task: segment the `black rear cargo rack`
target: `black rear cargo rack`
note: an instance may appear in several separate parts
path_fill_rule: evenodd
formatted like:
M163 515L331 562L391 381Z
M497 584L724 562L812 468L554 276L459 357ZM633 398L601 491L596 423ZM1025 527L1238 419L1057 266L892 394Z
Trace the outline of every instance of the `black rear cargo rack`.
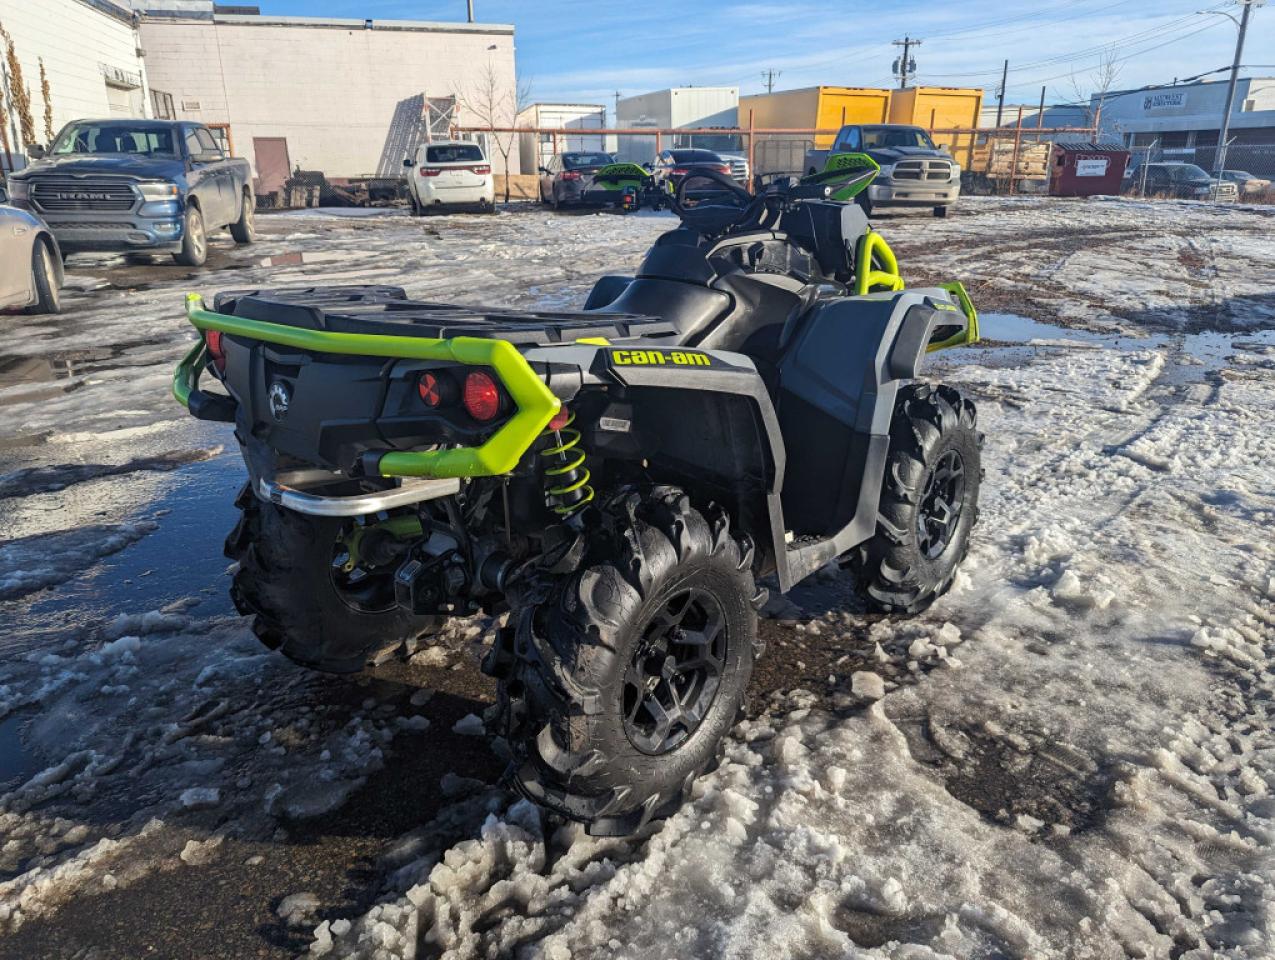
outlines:
M256 320L328 332L423 337L445 339L461 336L500 339L522 345L569 343L582 339L603 338L609 341L638 339L649 340L676 339L678 333L674 323L656 318L624 314L521 310L409 300L403 288L379 285L358 286L322 286L221 292L214 300L216 312Z

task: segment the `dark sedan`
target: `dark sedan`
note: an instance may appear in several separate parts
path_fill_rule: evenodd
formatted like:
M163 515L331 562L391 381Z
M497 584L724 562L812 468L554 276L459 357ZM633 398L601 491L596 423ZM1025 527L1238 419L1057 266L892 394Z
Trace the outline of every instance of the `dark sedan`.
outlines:
M710 170L730 176L732 172L730 164L715 152L703 149L675 148L661 151L651 168L657 184L666 189L676 190L681 181L689 174Z
M594 189L593 176L599 169L615 162L615 157L605 152L582 152L564 152L551 158L546 166L540 167L540 184L539 189L541 201L554 207L600 203L607 199L607 194Z

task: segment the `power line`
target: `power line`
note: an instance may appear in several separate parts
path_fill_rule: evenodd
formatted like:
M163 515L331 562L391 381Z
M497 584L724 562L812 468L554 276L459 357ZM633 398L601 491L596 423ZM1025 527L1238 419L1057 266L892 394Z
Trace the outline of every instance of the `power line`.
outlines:
M1112 39L1102 44L1083 48L1054 56L1017 65L1016 72L1020 74L1024 71L1087 59L1095 55L1101 55L1119 47L1143 43L1158 39L1187 25L1199 22L1199 14L1192 14L1157 26ZM986 70L961 73L926 73L927 77L938 79L965 79L983 77L992 78L1002 71ZM1197 31L1192 31L1170 40L1173 42L1194 35ZM1159 47L1151 47L1138 52L1142 53Z
M778 71L773 68L769 68L766 70L762 71L761 75L766 86L767 93L769 94L773 92L774 83L777 78L782 75L782 71Z

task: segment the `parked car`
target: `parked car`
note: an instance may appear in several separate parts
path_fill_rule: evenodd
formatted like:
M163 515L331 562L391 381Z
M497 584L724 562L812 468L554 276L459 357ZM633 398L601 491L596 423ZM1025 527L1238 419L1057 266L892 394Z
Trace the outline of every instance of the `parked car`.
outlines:
M736 181L745 185L749 184L751 177L751 170L746 156L737 154L718 153L722 160L727 163L730 168L730 175Z
M1233 202L1238 199L1239 189L1236 183L1225 179L1218 181L1198 165L1190 163L1158 161L1139 165L1130 177L1128 185L1130 192L1146 196L1161 196L1182 199L1210 200Z
M62 258L57 241L46 225L33 213L0 203L0 308L24 308L31 313L60 313L60 290L63 280Z
M1222 179L1236 184L1240 197L1245 199L1258 196L1269 190L1272 185L1272 180L1258 177L1246 171L1226 170L1221 173Z
M811 150L807 152L805 167L807 173L822 172L830 153L866 153L882 168L869 188L858 195L857 200L868 215L877 207L931 207L935 216L946 216L949 208L957 202L960 194L961 168L945 149L935 145L926 131L916 126L896 124L843 125L829 150Z
M39 214L57 239L63 253L96 250L148 253L169 252L183 266L200 266L206 261L208 232L228 226L237 244L252 243L255 233L251 168L245 159L227 158L206 126L184 121L112 119L74 121L65 126L48 149L30 148L33 164L9 177L10 203Z
M615 159L610 153L575 151L552 156L545 166L540 167L539 194L541 202L556 208L565 205L600 204L614 202L617 192L594 189L593 174L603 167L615 163Z
M675 190L683 178L692 173L705 169L729 175L731 174L731 167L719 154L708 150L687 148L675 148L662 150L650 167L657 187L666 190Z
M424 143L418 147L416 157L404 159L404 167L416 171L407 177L413 216L421 216L427 209L449 205L476 205L486 211L494 211L494 180L490 163L480 144L466 141Z

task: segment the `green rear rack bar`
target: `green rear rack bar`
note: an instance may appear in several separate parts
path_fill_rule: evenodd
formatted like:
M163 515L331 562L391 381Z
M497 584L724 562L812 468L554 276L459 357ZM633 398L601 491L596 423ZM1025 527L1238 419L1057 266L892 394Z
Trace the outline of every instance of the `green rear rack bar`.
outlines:
M396 359L437 360L489 367L496 372L518 408L512 417L481 446L422 451L391 451L382 455L377 466L382 477L453 477L499 476L512 470L562 405L515 347L505 340L465 337L446 339L339 333L313 330L230 316L206 310L200 295L188 294L186 300L187 319L200 331L216 330L226 334L315 352ZM173 395L186 408L210 357L202 338L181 360L174 374Z

